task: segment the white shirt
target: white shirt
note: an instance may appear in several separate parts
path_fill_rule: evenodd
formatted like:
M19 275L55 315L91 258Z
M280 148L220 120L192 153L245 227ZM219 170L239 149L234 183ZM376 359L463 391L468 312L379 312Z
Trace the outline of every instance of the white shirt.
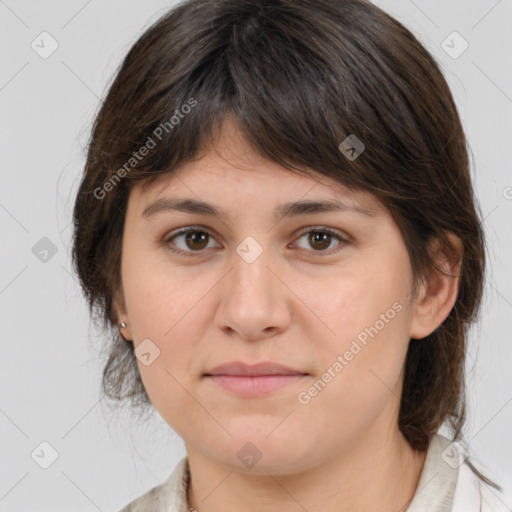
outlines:
M423 469L413 498L405 512L510 512L509 508L504 504L502 494L487 485L476 476L466 462L467 454L457 443L453 443L441 434L436 434L429 445ZM184 456L178 463L168 479L125 506L120 512L193 512L187 501L188 480L189 476L188 457Z

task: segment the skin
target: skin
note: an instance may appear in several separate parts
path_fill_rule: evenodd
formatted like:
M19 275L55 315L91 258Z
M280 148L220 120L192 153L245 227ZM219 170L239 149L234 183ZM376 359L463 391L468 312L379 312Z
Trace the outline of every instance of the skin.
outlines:
M227 119L214 150L145 189L137 185L131 192L127 209L122 252L122 286L116 302L119 320L128 324L120 333L137 346L148 337L161 353L148 367L137 360L142 379L153 405L170 426L184 439L190 466L189 506L201 511L278 511L321 510L327 512L375 510L395 512L405 509L415 493L426 455L412 450L398 428L398 415L408 343L418 343L443 322L456 302L458 279L434 273L415 287L410 261L400 231L386 208L371 193L351 191L332 179L302 177L258 156L236 130L236 123ZM233 396L202 376L215 365L236 360L251 362L276 361L309 374L302 380L261 399ZM397 302L402 308L307 405L299 402L297 395L316 382L366 327L372 326ZM272 210L285 202L334 198L366 208L373 216L351 211L325 212L274 221ZM141 213L158 198L197 198L227 210L226 219L167 210L146 218ZM247 263L235 250L250 235L264 251L253 263ZM185 235L168 240L180 227L197 226L210 235L203 243L188 243ZM249 469L237 456L237 452L249 442L256 446L263 457ZM310 241L309 232L329 228L348 240L347 244L331 236L324 245ZM173 246L193 255L188 258L169 251Z

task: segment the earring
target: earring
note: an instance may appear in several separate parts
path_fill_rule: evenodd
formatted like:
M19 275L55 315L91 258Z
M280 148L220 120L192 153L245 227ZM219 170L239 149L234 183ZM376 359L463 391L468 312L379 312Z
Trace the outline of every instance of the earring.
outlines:
M124 322L123 322L118 325L122 328L126 328L127 326L128 325Z

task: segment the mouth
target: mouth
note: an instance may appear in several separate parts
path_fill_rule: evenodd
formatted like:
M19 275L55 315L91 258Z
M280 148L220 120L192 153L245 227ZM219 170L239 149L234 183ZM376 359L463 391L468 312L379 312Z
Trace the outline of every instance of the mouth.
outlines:
M251 365L240 362L233 362L218 366L204 374L203 377L217 386L224 390L239 396L252 397L265 396L283 389L293 384L303 381L309 374L305 372L276 363L268 362Z
M306 372L274 362L263 362L255 364L250 364L238 361L234 361L217 366L203 375L208 376L222 375L239 376L249 376L254 377L274 375L292 375L307 374Z
M278 375L273 375L244 376L240 375L205 375L205 378L224 390L241 396L252 397L265 396L299 382L306 378L308 374L294 374Z

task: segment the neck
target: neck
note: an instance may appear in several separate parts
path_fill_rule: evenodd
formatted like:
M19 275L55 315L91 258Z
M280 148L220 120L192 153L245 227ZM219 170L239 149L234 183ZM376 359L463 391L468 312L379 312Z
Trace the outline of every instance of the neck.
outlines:
M397 430L383 437L375 436L375 432L370 432L346 450L334 454L329 460L300 473L274 476L267 472L267 476L259 474L255 475L237 472L206 457L187 445L187 449L191 478L188 494L189 506L200 512L212 512L220 510L227 512L253 511L272 512L278 509L283 512L295 512L301 508L305 510L321 510L325 512L360 512L364 510L378 510L382 512L404 512L414 496L427 453L413 451L402 434Z

